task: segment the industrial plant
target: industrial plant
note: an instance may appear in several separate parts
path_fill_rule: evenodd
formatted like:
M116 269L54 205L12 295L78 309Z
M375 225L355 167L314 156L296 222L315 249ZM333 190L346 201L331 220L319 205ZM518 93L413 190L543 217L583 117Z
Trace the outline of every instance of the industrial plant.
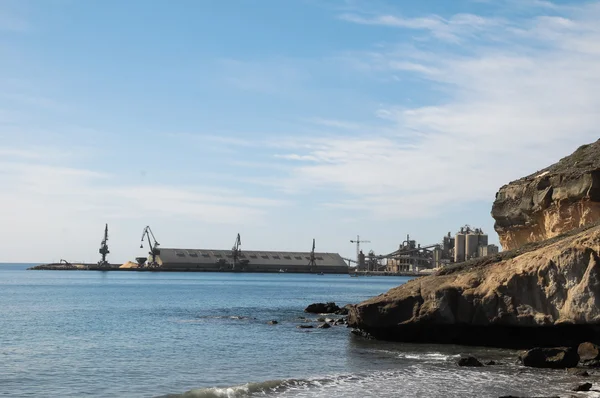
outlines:
M450 231L439 243L421 245L407 235L406 240L400 243L398 250L384 255L378 255L371 251L366 255L361 251L357 254L357 270L369 272L378 271L391 273L418 272L440 268L453 263L458 263L477 258L496 254L500 251L497 245L488 244L488 235L480 228L472 228L468 225L464 225L453 237Z
M100 259L96 264L72 263L62 259L59 263L47 264L33 267L33 269L87 270L174 271L219 272L265 272L331 274L364 273L403 274L412 275L439 269L449 264L462 262L481 257L497 254L499 250L498 246L488 244L488 235L483 232L481 228L462 227L453 237L450 232L438 243L421 245L407 235L405 240L400 243L398 249L385 255L378 255L371 250L368 254L364 254L359 245L371 242L358 237L349 241L356 245L356 259L344 258L337 253L315 252L316 243L313 238L311 252L297 252L241 250L241 237L238 233L231 250L213 249L196 249L162 248L149 225L142 232L140 249L146 244L149 251L147 257L139 257L122 265L109 263L107 257L110 253L108 245L108 226L106 224L99 251Z

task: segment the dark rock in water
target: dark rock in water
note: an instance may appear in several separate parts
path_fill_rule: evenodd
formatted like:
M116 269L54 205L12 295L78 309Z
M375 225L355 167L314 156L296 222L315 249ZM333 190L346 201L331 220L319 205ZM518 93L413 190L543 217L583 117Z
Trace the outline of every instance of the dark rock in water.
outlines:
M315 327L312 325L298 325L297 328L304 329L311 329Z
M333 302L329 302L331 303L315 303L308 306L304 311L308 313L323 314L335 313L341 309Z
M498 363L492 360L490 361L489 361L484 365L489 366L493 366L498 365Z
M591 387L592 389L592 384L590 383L585 383L583 384L582 384L573 389L573 391L580 392L585 392L590 391Z
M270 325L277 325L278 323L278 321L274 320L272 320L267 323Z
M317 318L316 321L319 322L326 322L326 319L323 317L319 317L321 318Z
M586 342L581 344L580 344L577 351L579 356L582 361L589 360L596 360L600 359L600 347L597 345L590 342Z
M331 325L328 323L324 323L318 326L319 329L324 329L331 328Z
M591 368L600 368L600 360L595 359L593 360L583 360L580 362L581 366Z
M557 348L535 348L528 351L520 357L522 364L529 367L546 368L560 369L577 367L579 361L579 357L576 351L569 347L559 347Z
M589 377L589 373L586 370L582 369L574 368L570 368L566 370L569 374L580 377Z
M337 311L336 312L337 315L348 315L349 311L349 309L351 306L352 305L348 304L341 308Z
M373 336L362 330L358 329L355 329L351 330L351 333L357 336L359 336L368 339L373 339ZM348 327L350 327L349 325Z
M468 357L463 357L458 360L457 365L463 367L482 367L484 366L479 360L474 357L470 356L466 356Z

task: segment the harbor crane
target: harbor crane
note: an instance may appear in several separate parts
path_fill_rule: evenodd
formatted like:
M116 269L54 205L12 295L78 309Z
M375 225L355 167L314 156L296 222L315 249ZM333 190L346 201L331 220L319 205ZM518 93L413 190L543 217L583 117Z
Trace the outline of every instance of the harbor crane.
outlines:
M245 265L249 264L249 260L245 259L240 247L241 247L241 238L239 232L232 248L232 260L233 258L232 266L232 271L242 271ZM237 268L238 263L240 266L240 268Z
M308 266L310 267L310 272L315 272L316 270L316 266L315 247L315 240L313 237L312 251L311 249Z
M140 248L143 248L144 239L147 238L148 243L150 250L149 254L151 255L150 260L148 263L148 268L158 268L159 266L156 261L156 256L160 254L160 249L158 249L159 244L156 239L150 227L151 226L146 226L143 231L142 235Z
M241 248L241 238L239 232L238 234L233 247L232 248L232 255L233 261L232 270L236 270L236 267L237 261L241 251L240 246Z
M99 252L101 255L101 259L98 263L98 266L102 268L106 268L110 266L106 259L108 254L110 253L108 245L108 224L106 224L105 227L104 236L102 241L101 242Z
M356 240L350 240L351 243L356 243L357 247L357 253L356 262L358 266L360 263L360 252L361 254L360 248L360 244L363 243L371 243L371 241L367 240L360 240L360 236L358 234Z

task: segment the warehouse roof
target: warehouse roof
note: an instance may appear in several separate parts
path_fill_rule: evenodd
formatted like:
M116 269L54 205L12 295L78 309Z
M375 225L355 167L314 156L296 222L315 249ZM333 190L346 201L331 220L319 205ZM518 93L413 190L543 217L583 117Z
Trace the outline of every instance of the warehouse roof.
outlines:
M159 256L163 263L214 264L218 261L223 259L228 262L233 261L232 250L191 249L160 248L160 254ZM240 260L248 260L250 264L279 265L308 265L310 258L310 252L286 252L264 251L241 251L238 258ZM315 262L317 266L330 266L334 265L347 266L342 257L337 253L320 253L315 252Z

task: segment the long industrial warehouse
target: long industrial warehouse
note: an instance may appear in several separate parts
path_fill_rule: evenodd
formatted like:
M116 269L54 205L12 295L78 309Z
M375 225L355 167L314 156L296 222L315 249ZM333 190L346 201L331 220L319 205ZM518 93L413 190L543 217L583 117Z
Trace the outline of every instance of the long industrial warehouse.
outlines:
M348 274L348 266L340 255L336 253L314 253L314 265L310 264L311 252L242 251L234 263L234 254L229 250L185 249L159 248L160 254L156 254L155 261L162 270L185 271L218 271L273 272L305 273L309 272L337 274Z

